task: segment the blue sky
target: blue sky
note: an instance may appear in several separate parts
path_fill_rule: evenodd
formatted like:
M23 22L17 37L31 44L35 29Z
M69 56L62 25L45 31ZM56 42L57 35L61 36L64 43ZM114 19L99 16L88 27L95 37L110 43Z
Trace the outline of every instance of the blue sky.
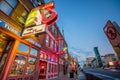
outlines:
M85 58L90 56L94 56L94 54L93 47L98 46L99 51L101 55L107 54L110 53L115 53L106 36L104 33L103 28L108 20L115 21L120 25L120 0L54 0L55 2L55 10L56 10L58 14L58 18L57 23L60 29L60 30L64 29L64 33L65 39L68 44L68 47L70 54L80 56L79 60L85 60ZM46 0L48 1L50 0Z

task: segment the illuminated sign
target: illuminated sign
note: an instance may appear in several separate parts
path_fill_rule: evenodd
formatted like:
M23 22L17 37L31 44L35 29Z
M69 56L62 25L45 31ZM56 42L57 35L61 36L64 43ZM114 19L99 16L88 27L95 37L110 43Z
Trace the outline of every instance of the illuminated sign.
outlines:
M116 38L117 37L117 33L116 29L112 26L110 26L107 28L107 32L106 30L108 38L110 38L112 40Z
M40 25L42 21L42 17L38 8L33 8L35 9L32 9L27 18L25 24L26 27L37 25Z
M7 23L1 20L0 21L0 26L2 26L3 27L16 34L19 35L22 33L20 32L13 27L9 26L7 25L9 24L5 24Z
M22 36L26 36L34 34L39 33L45 32L45 24L41 24L43 25L39 25L37 26L31 27L24 29Z
M27 41L35 45L40 48L42 47L40 44L35 41L31 39L26 39Z
M41 10L42 19L42 23L47 24L45 25L49 25L53 23L57 20L57 15L56 11L55 11L52 9L48 8L44 10Z
M27 18L25 23L25 27L33 26L43 24L50 25L54 23L57 19L57 15L56 11L55 11L51 8L54 8L54 3L53 2L49 2L49 3L44 4L41 6L37 7L33 9L32 9Z
M42 5L36 8L40 8L38 9L43 8L49 8L53 9L54 7L54 2L53 1Z

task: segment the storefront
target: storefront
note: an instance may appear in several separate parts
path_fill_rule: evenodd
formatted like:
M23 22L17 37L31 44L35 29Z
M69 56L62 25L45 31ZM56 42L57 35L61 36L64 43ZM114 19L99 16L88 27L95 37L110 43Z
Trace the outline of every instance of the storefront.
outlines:
M58 74L58 65L57 61L58 63L57 56L50 54L44 51L41 51L40 54L40 62L39 67L40 71L39 75L39 79L52 79L57 78Z
M39 63L39 56L41 45L35 41L31 39L27 40L24 40L19 36L20 32L16 30L13 26L9 26L4 20L0 19L0 79L7 80L35 80L37 77L38 72L37 68Z
M16 2L15 6L11 6L13 5L6 1L2 1L4 2L2 3L7 2L8 5L9 3L9 7L14 7L8 15L6 11L6 10L0 11L0 55L0 79L5 80L37 80L38 78L41 79L48 79L57 78L58 76L58 56L55 54L56 50L56 41L53 35L48 31L48 33L46 33L46 28L48 28L50 26L54 25L55 22L57 18L57 15L53 8L54 7L53 2L46 4L48 5L43 5L38 7L34 9L29 13L30 10L26 9L25 6L26 5L23 5L16 0L13 1L17 1ZM51 50L45 50L41 48L44 48L44 44L40 44L45 42L46 46L48 42L48 48ZM48 34L49 35L49 39L41 38L41 32L43 37L44 35Z

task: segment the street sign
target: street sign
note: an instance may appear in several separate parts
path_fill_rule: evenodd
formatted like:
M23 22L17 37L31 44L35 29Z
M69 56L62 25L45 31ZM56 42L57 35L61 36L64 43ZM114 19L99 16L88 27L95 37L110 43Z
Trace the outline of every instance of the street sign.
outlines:
M112 40L116 38L117 36L117 32L115 28L111 26L110 25L107 29L107 32L106 30L108 38Z
M106 34L108 39L111 43L113 46L117 46L120 42L120 36L119 32L120 28L119 30L120 27L115 25L109 20L109 22L108 20L104 28L105 34Z

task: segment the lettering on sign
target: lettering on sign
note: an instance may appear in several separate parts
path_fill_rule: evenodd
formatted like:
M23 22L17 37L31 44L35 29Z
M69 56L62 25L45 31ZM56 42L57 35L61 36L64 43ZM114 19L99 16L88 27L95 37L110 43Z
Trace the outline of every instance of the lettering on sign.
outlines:
M24 29L22 36L26 36L39 33L45 32L45 24L41 24L43 25L40 25L28 28Z
M10 26L7 25L9 24L5 24L7 23L1 20L0 21L0 26L2 26L3 27L16 34L19 35L22 33L20 32L14 28Z
M26 39L27 41L35 45L40 48L42 47L40 44L35 41L31 39Z

